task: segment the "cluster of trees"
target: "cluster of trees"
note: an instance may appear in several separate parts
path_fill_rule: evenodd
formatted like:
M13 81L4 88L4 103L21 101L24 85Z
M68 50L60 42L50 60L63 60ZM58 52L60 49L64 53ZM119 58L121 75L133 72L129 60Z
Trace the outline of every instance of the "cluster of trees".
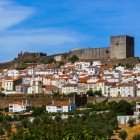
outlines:
M41 115L37 117L36 117L33 123L29 122L28 119L24 119L20 125L17 130L19 132L13 134L11 138L12 140L19 139L29 139L36 140L41 139L56 140L72 140L79 139L84 140L101 139L108 140L109 137L113 134L113 130L116 130L118 125L117 123L117 119L115 115L111 113L101 114L91 113L90 115L86 113L80 116L81 115L76 114L72 116L68 116L68 118L63 120L62 119L60 115L57 115L54 120L49 114L45 113Z
M91 89L86 92L86 93L89 97L93 96L92 97L98 96L102 96L102 91L101 90L97 91L94 91Z
M131 69L135 66L129 63L124 64L120 63L118 63L118 66L122 66L128 68L129 70L129 68Z
M3 135L7 135L5 136L10 137L12 133L12 128L11 130L12 126L11 123L15 121L19 121L21 119L19 118L15 115L13 117L6 115L0 115L0 139Z
M80 59L75 55L72 56L68 59L73 63L74 63Z
M16 115L12 117L8 116L0 115L0 136L1 136L5 134L9 137L11 137L11 140L19 139L24 140L24 139L33 140L43 139L54 140L56 139L61 140L61 139L66 140L78 139L85 140L93 140L91 139L98 140L102 139L104 140L108 140L113 133L113 130L117 130L118 128L117 115L133 115L134 103L129 103L123 100L119 102L101 103L94 105L90 103L87 103L86 107L91 109L77 111L73 113L67 113L68 117L67 119L63 119L61 118L61 114L51 113L46 113L45 110L45 106L39 107L34 107L30 109L34 111L33 112L32 116L35 117L34 122L30 122L28 118L21 118L17 116ZM11 122L13 122L14 121L18 121L18 124L16 125L17 133L13 133L11 130ZM119 137L124 140L126 139L127 135L127 133L123 131L119 133ZM81 98L80 103L86 103L86 99L85 97ZM133 126L134 124L133 119L128 122L129 126ZM104 110L109 110L111 111L105 113L101 112L96 112L98 111L102 111ZM134 136L137 137L133 140L137 140L136 138L140 136Z
M46 64L56 63L55 59L52 57L47 58L49 59L45 59L45 58L40 60L41 63Z
M92 108L92 110L97 111L110 110L110 111L115 113L117 115L133 115L135 104L134 102L130 103L126 102L128 101L122 100L118 102L118 103L114 101L107 103L99 103L95 105L92 103L87 103L86 107L88 108Z

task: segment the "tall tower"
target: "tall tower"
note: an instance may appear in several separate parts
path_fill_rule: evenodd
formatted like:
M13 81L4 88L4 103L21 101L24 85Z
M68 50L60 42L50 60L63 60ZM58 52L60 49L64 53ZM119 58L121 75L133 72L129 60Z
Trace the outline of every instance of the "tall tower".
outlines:
M111 44L110 49L110 57L113 58L121 59L125 58L134 57L134 37L132 37L125 35L122 35L118 36L111 36L110 41L110 46Z

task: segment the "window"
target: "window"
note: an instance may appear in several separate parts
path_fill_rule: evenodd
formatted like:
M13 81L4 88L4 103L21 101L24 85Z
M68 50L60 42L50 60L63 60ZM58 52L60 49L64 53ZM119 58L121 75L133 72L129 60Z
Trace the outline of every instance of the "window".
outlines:
M119 44L119 42L117 40L116 43L117 47Z

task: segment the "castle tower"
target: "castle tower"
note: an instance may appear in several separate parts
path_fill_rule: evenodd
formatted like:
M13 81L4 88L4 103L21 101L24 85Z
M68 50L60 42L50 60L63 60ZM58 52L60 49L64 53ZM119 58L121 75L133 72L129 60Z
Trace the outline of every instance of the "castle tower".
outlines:
M113 58L121 59L125 58L134 57L134 37L131 37L126 35L123 35L119 36L111 36L110 41L110 46L111 44L110 49L110 57Z

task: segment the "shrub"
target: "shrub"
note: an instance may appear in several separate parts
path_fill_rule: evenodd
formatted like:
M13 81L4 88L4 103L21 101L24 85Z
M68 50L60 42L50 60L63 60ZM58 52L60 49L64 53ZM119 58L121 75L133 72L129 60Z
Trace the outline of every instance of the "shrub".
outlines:
M123 132L122 130L119 134L119 138L122 138L120 139L125 140L127 136L127 132L123 130Z
M138 134L136 135L131 139L134 140L140 140L140 134Z
M130 118L127 123L128 123L129 127L130 127L134 126L135 120L132 118Z
M79 58L75 55L72 56L72 58L71 56L69 60L73 63L76 63L74 62L78 61Z
M92 89L89 90L85 93L89 96L94 96L94 91L93 93Z

